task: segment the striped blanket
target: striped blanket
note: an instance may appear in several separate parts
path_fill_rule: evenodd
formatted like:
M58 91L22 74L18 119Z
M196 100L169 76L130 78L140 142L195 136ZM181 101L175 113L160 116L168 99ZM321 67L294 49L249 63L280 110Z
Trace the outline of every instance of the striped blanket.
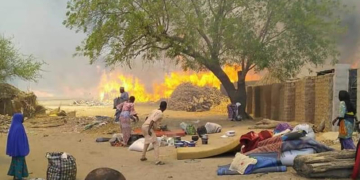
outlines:
M280 156L281 152L293 150L297 150L309 148L313 148L317 153L331 151L335 150L323 144L322 144L311 138L306 137L296 140L287 141L283 141L282 142L281 137L275 137L268 139L261 142L256 149L253 150L245 153L247 155L256 153L271 152L277 152Z
M265 140L258 143L258 147L257 148L245 153L247 155L256 153L269 152L276 152L281 153L282 141L281 137L279 136L275 137L273 137Z

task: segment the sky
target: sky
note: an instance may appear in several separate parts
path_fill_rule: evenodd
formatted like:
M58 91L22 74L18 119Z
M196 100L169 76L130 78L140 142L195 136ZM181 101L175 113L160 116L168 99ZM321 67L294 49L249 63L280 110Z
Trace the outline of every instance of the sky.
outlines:
M32 54L39 60L45 61L47 63L43 68L42 78L36 83L23 82L23 81L16 79L10 82L10 83L23 90L33 90L38 96L75 97L93 96L96 91L104 66L99 62L94 65L89 65L89 60L85 57L72 57L75 52L75 48L85 38L85 34L78 34L73 30L67 29L62 23L66 16L66 0L0 0L0 33L7 37L13 37L13 41L16 47L24 54ZM117 70L126 74L133 74L142 79L149 88L153 82L161 81L165 73L177 68L172 65L164 65L164 61L160 61L153 65L142 65L140 60L136 59L135 69L130 70L127 68L117 68ZM354 15L347 17L347 21L351 26L348 35L344 36L340 48L343 53L341 58L342 62L347 62L352 61L355 52L360 51L358 47L358 37L360 29L359 4ZM358 0L346 0L343 2L356 2L360 4Z

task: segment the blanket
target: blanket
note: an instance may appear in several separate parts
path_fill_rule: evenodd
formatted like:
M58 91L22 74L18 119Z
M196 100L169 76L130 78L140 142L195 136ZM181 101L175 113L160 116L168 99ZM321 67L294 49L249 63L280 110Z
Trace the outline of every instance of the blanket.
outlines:
M269 167L257 169L250 173L248 172L244 174L253 174L262 173L279 172L286 172L287 169L286 166L272 166L274 167ZM236 171L233 171L229 170L230 165L227 165L223 166L219 166L217 171L217 175L219 176L226 175L239 175L241 174Z
M334 151L334 149L327 146L318 142L315 140L309 137L305 137L298 140L286 141L285 141L282 143L281 152L293 150L297 150L309 148L312 148L318 153L330 151Z

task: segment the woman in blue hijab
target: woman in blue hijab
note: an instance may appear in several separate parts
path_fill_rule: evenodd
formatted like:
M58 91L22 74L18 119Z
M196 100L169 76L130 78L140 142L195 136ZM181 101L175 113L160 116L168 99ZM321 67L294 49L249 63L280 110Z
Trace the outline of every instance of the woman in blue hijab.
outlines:
M23 125L24 119L23 115L19 113L17 113L13 115L12 121L8 134L6 153L8 156L12 157L12 161L8 173L9 176L13 176L14 178L15 179L20 180L24 178L24 177L28 177L28 172L25 157L30 153L28 139Z

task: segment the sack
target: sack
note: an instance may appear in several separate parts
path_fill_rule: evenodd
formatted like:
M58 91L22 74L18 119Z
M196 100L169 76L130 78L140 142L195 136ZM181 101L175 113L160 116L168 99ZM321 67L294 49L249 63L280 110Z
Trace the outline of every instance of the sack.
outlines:
M306 134L307 132L306 137L311 137L309 138L315 139L315 134L312 127L308 124L300 124L296 126L295 127L292 132L300 131L302 130L306 132Z
M50 180L76 180L77 168L76 164L76 160L72 155L61 152L54 152L50 153L47 153L46 157L47 157L48 161L47 178L45 179Z
M197 133L195 126L190 124L188 126L187 124L186 130L186 134L189 135L196 135L196 131Z
M132 144L129 148L129 151L132 151L143 152L144 145L145 143L145 139L143 138L141 138L139 139ZM152 143L150 143L148 148L147 151L149 151L153 149L153 147ZM159 142L159 138L157 138L158 140Z
M132 151L143 152L144 144L145 140L146 139L142 138L140 139L139 139L133 143L132 144L129 148L129 151ZM153 145L151 144L150 144L147 150L148 151L152 150L153 149Z
M294 159L299 155L314 154L315 152L316 151L312 148L307 148L305 149L295 150L285 151L281 153L280 158L281 164L287 166L293 166L294 163Z

